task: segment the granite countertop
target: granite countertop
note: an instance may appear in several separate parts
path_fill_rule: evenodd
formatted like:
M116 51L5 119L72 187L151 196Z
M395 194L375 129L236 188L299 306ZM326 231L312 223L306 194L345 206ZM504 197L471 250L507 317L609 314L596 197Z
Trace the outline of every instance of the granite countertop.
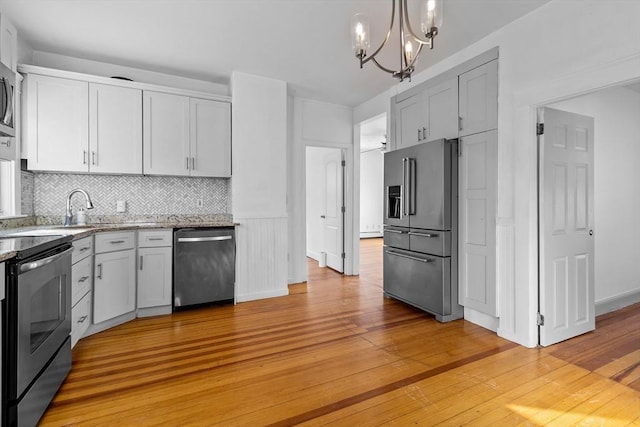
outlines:
M233 227L239 225L231 221L223 220L201 221L194 221L179 219L174 221L148 222L102 223L66 227L59 225L45 225L22 227L6 229L0 231L0 262L8 260L16 256L16 252L10 239L1 239L4 237L21 237L16 233L24 235L36 234L43 235L72 235L74 240L90 236L96 233L102 232L132 230L167 228L200 228Z

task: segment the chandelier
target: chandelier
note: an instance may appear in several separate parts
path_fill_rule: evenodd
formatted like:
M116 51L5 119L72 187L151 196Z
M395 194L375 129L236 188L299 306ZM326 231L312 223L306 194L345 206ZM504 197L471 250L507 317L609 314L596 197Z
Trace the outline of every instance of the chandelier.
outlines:
M421 0L421 13L420 28L424 38L416 34L411 26L407 9L407 0L397 0L400 43L400 65L399 70L393 70L382 65L376 60L376 56L382 49L389 39L395 22L396 6L396 0L392 0L391 20L388 32L382 43L370 56L366 54L370 46L369 33L369 20L365 14L359 13L353 16L351 32L352 36L352 45L355 55L360 60L360 68L369 61L373 62L377 67L402 81L406 78L410 79L414 69L414 65L424 45L433 50L434 45L433 41L442 25L442 0Z

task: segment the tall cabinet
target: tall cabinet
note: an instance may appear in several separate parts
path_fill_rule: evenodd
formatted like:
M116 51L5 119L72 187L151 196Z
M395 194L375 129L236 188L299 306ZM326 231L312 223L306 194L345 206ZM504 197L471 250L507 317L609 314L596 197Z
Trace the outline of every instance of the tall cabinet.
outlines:
M496 237L497 166L498 69L497 49L472 60L442 75L436 77L392 98L391 135L395 136L390 148L398 149L442 138L459 138L459 219L458 242L459 252L458 287L459 303L467 308L495 317L497 316L496 299Z

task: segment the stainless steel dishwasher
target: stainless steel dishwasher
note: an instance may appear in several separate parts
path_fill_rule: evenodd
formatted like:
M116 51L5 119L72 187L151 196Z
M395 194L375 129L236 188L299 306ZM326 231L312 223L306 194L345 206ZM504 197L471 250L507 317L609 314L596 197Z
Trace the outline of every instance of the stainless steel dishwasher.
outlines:
M219 228L200 228L178 229L174 232L174 302L173 306L174 311L188 307L219 302L233 302L235 287L235 232L234 227L221 227Z

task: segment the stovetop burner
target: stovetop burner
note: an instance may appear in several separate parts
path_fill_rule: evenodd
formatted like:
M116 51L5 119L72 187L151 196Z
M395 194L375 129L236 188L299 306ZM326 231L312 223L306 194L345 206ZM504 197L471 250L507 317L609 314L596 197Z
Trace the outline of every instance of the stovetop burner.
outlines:
M20 260L28 258L32 256L49 250L72 240L73 236L60 234L62 235L32 236L22 236L16 237L6 236L0 237L0 251L17 251L16 259Z

